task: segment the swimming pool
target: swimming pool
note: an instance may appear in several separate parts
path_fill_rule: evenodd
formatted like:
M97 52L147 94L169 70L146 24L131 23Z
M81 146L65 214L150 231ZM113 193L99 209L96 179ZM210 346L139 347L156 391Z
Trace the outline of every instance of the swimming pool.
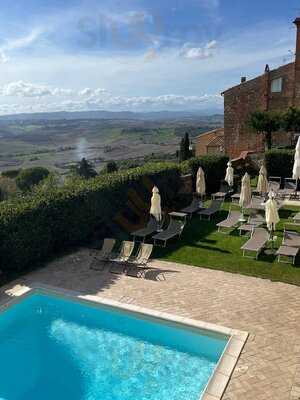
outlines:
M184 327L186 326L143 316L116 308L79 302L73 299L42 292L33 292L0 313L0 400L68 400L199 400L227 345L230 336Z

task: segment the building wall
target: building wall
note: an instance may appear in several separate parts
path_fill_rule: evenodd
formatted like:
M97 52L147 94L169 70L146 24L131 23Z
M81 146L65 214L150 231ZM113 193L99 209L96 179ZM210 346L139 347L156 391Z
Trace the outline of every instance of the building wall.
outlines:
M195 147L195 152L196 156L200 156L208 154L208 150L207 147L210 142L214 139L219 136L223 136L224 134L224 128L219 128L221 129L217 129L210 132L204 133L200 135L196 138Z
M264 137L251 129L248 125L249 115L256 110L261 110L282 111L293 105L294 100L295 64L291 63L272 71L268 72L256 78L241 84L224 92L224 123L225 145L225 151L231 158L238 157L241 152L247 150L259 152L264 151ZM283 78L283 90L279 93L271 93L270 85L272 80L280 77ZM290 135L285 133L274 134L274 143L281 145L290 144Z
M262 76L244 83L229 90L224 93L224 123L225 149L226 153L232 158L238 157L241 152L245 150L253 150L261 146L261 141L258 135L255 135L248 130L247 121L251 112L259 108L264 108L264 81Z

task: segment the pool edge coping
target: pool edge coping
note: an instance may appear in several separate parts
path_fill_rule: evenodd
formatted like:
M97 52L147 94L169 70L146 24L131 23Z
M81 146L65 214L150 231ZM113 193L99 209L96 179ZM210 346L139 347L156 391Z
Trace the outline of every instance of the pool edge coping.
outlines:
M9 291L10 298L0 302L0 312L5 309L19 302L24 298L34 292L43 291L74 299L81 302L98 304L104 306L117 308L131 313L143 315L143 316L181 325L206 332L230 337L221 356L213 372L210 377L204 390L199 399L200 400L221 400L229 383L234 370L248 338L249 332L233 329L199 320L197 320L151 309L95 295L84 294L78 291L70 290L37 282L31 282L30 284L24 285L19 285Z

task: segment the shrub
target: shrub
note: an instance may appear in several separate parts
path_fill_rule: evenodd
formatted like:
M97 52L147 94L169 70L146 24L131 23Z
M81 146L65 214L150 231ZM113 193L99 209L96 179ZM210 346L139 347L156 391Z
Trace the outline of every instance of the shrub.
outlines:
M10 178L11 179L15 179L18 175L20 173L21 169L11 169L13 170L8 170L1 172L1 176L4 177Z
M111 161L107 163L103 170L104 173L110 173L118 171L118 166L115 161Z
M17 189L16 185L15 180L4 176L0 176L0 201L3 201L8 199L13 196L16 196L17 194Z
M283 178L290 177L292 176L293 165L294 161L294 150L277 150L273 149L265 153L265 158L267 171L269 176L279 176Z
M45 168L41 167L32 167L34 168L23 169L18 175L16 179L16 183L19 189L23 191L24 192L31 190L33 186L37 185L38 184L49 175L49 170Z
M225 171L229 160L227 156L221 155L208 155L206 156L196 157L181 163L181 171L184 173L192 173L195 184L196 175L199 167L201 166L205 173L206 178L206 182L207 194L210 194L219 190L220 186L220 182L225 179Z
M89 161L84 158L82 158L80 162L76 165L71 168L71 173L75 176L76 176L80 177L84 179L88 179L93 178L97 176L97 173L93 166Z
M154 164L147 164L140 168L100 176L88 180L76 181L75 185L69 184L63 188L58 187L46 192L40 191L24 196L22 200L0 203L0 269L4 271L25 271L36 263L44 260L59 250L65 249L69 246L82 243L89 239L99 227L110 225L116 216L124 210L128 209L129 195L134 191L148 205L150 201L152 185L156 184L160 189L163 204L170 207L179 190L180 173L178 164L164 163L156 163Z

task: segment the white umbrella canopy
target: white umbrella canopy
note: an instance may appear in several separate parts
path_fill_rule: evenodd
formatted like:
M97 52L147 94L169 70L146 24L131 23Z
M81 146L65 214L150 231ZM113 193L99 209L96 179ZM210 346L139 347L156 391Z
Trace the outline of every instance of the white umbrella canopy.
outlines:
M154 185L152 192L151 204L150 213L158 222L160 222L162 218L161 203L161 198L159 193L159 189L155 186Z
M250 179L250 177L248 173L245 173L245 174L242 180L241 192L240 196L239 205L243 208L245 208L249 203L250 205L252 195Z
M293 171L293 179L300 179L300 137L299 137L297 142L294 160Z
M267 171L265 166L263 164L260 169L259 174L257 186L257 190L260 194L264 194L268 192L268 188Z
M280 220L278 212L277 204L274 198L274 193L270 191L269 196L269 200L266 202L265 207L266 223L269 230L269 231L273 231L276 229L276 225Z
M225 177L225 181L227 182L230 187L232 187L234 182L234 170L232 166L232 163L229 161L227 165L226 173Z
M206 192L206 188L205 175L203 170L202 167L199 167L197 174L196 183L196 191L198 195L204 196Z

